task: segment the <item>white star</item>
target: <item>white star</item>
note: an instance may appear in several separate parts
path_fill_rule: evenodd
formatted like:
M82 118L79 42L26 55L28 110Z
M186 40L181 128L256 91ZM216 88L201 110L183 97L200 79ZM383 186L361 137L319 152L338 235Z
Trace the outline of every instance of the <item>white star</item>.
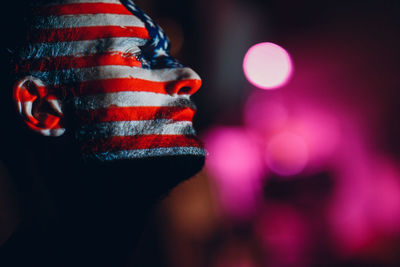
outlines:
M160 48L159 48L155 50L155 52L157 56L157 57L162 56L168 56L168 55L164 49Z
M159 44L160 40L158 36L156 36L153 41L153 43L157 46Z
M127 6L133 10L133 11L137 11L137 9L135 5L132 1L128 1L128 2Z
M155 25L153 21L151 20L147 20L147 22L153 29L155 26Z

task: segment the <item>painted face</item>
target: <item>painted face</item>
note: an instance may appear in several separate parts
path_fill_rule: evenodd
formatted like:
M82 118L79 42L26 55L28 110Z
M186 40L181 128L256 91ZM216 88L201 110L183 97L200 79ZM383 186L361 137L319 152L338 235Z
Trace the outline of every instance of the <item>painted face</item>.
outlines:
M83 158L103 161L160 156L186 155L204 157L205 153L192 125L195 107L189 97L201 87L201 78L191 69L183 66L169 55L169 42L163 31L131 1L103 0L70 0L36 8L26 47L21 47L16 72L22 78L14 90L14 96L20 111L31 128L45 135L59 136L70 129L80 145ZM46 100L54 112L35 111L35 102L40 98ZM32 93L32 87L36 88L37 93Z

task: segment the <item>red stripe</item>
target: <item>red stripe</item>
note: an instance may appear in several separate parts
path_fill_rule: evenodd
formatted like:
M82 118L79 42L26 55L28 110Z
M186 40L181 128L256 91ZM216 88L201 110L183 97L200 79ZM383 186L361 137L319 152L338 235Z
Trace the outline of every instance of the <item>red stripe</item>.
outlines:
M38 86L34 89L38 91L32 92L27 89L28 88L20 87L14 96L15 100L22 103L29 102L34 102L38 97L41 99L51 100L55 100L59 99L54 92L51 92L45 87Z
M41 16L48 15L56 16L67 15L92 14L112 14L129 15L133 14L121 4L105 3L76 3L72 4L68 4L51 6L44 7L37 10L33 14Z
M136 27L128 26L124 27L118 26L91 26L89 27L66 28L64 29L45 29L36 31L29 35L28 36L28 41L32 43L37 43L68 42L73 41L94 40L98 39L107 38L130 37L135 38L150 39L149 34L147 29L143 27Z
M14 98L17 102L25 103L28 102L32 102L36 100L38 97L37 95L33 94L25 88L23 88L19 87L16 91L15 89Z
M122 121L130 121L164 119L170 119L174 121L192 121L195 111L194 109L183 107L115 107L111 108L89 111L83 111L78 113L79 117L84 124L95 123L107 122Z
M29 115L25 115L26 117L25 119L28 124L28 126L32 129L37 131L41 130L60 129L64 127L61 124L61 118L54 115L48 114L40 114L40 115L39 119L34 117Z
M106 139L100 140L91 140L82 145L82 153L89 153L116 152L119 151L127 150L146 149L158 148L179 147L197 147L201 148L203 146L196 136L169 135L146 135L142 136L136 136L114 137Z
M157 82L139 79L133 78L122 78L118 79L108 79L92 81L84 82L80 83L74 87L73 96L81 96L98 94L103 93L111 93L129 91L141 91L158 93L167 94L166 89L168 82Z
M79 96L92 95L104 93L111 93L129 91L136 91L151 92L163 94L168 94L170 87L177 83L177 81L161 82L152 81L134 78L121 78L117 79L107 79L91 81L83 82L78 84L62 86L59 87L61 91L66 92L70 92L72 89L72 94L75 96ZM201 83L201 80L185 80L187 81L191 81L194 83ZM183 95L186 92L182 92Z
M24 73L30 71L50 71L63 69L80 68L85 68L97 66L115 65L119 65L136 67L140 67L141 63L134 56L121 53L115 53L113 54L98 54L94 55L77 57L75 56L69 56L61 57L47 58L32 60L25 60L20 62L16 67L16 71Z

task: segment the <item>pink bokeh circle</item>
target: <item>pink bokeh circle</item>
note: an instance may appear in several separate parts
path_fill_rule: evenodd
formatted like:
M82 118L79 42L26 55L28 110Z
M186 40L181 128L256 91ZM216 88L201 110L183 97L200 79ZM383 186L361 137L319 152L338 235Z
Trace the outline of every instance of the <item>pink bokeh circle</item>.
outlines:
M243 67L244 73L248 81L255 86L262 89L275 89L281 87L287 83L291 76L293 71L293 65L289 53L283 48L275 44L269 42L265 42L254 45L250 48L246 54L243 61Z
M282 132L272 137L267 146L266 162L269 168L274 172L282 176L292 176L301 173L306 166L309 160L309 149L305 141L302 137L292 133L288 132Z

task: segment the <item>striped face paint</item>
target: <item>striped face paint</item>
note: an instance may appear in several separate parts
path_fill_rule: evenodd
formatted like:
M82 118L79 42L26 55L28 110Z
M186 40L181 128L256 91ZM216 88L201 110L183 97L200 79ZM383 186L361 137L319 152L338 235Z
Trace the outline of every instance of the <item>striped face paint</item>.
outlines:
M169 42L163 31L131 1L103 0L70 0L57 2L35 9L32 26L27 39L27 46L21 48L19 54L20 59L16 68L17 74L22 77L28 75L44 83L50 90L49 94L52 101L60 100L63 110L73 110L64 116L73 116L74 135L81 148L82 158L102 161L163 156L187 155L204 157L205 153L201 142L196 136L192 121L196 109L189 97L201 87L201 79L193 70L178 63L169 53ZM64 126L68 132L70 125L61 126L55 131L40 130L42 134L57 135L64 133ZM22 102L17 96L17 101Z

